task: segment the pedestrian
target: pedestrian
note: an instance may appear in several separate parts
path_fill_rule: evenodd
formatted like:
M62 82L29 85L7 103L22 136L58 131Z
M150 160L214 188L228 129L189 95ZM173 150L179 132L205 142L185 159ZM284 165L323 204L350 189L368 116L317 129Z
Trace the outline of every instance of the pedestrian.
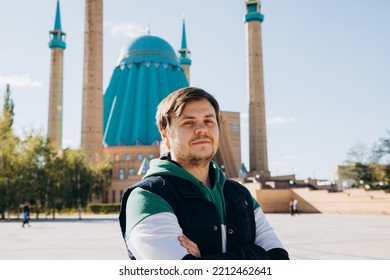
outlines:
M24 206L23 209L23 221L22 225L23 229L26 224L30 227L29 218L30 220L30 208L28 202L26 201Z
M291 200L289 204L290 215L293 216L294 214L294 204L292 200Z
M298 214L299 215L298 203L297 199L294 199L293 204L293 212L294 214Z
M235 181L225 177L222 171L212 159L215 155L218 148L220 127L219 106L215 98L204 90L193 87L178 89L162 100L157 109L156 122L163 141L170 152L150 162L150 168L142 180L126 190L122 198L119 220L122 232L130 258L137 259L289 259L288 253L285 249L267 220L259 204L251 195L247 188Z

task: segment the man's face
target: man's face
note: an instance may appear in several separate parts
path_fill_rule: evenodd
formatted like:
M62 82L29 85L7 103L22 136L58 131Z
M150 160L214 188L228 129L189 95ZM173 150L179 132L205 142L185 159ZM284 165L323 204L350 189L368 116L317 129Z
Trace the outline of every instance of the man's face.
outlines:
M209 101L205 99L191 101L186 104L182 113L178 118L173 117L169 126L161 132L164 141L171 153L171 158L185 168L186 167L197 167L208 166L210 161L217 151L219 142L219 130L215 110Z

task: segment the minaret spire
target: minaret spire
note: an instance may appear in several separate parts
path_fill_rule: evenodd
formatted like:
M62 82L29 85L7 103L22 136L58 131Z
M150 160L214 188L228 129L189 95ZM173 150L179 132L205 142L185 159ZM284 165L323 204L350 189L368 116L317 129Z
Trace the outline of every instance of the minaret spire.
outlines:
M55 24L54 29L57 30L61 30L62 28L61 29L61 24L60 9L59 0L57 0L57 6L56 13Z
M51 48L59 48L66 49L65 38L66 33L63 32L61 27L61 23L60 8L59 0L57 0L57 4L56 13L55 19L54 30L50 31L51 39L49 46Z
M248 67L248 79L249 113L250 163L250 173L255 176L257 175L267 177L271 176L268 167L267 150L266 127L265 101L264 94L263 63L261 27L264 17L260 12L260 7L261 5L259 0L250 0L246 2L247 12L245 19L247 29L248 51L247 55Z
M190 83L190 69L191 61L190 56L191 52L190 51L187 47L186 33L185 24L185 19L183 19L182 35L181 48L178 52L179 52L180 56L179 58L180 64L185 73L188 83L189 85Z
M187 49L186 34L185 23L185 19L183 19L182 35L181 49Z
M55 19L54 30L49 32L50 36L49 48L51 49L51 61L50 82L49 103L48 126L47 136L50 140L54 148L58 151L62 149L62 130L63 108L63 52L66 47L65 38L66 33L63 32L61 28L60 9L59 0L57 2L56 15Z

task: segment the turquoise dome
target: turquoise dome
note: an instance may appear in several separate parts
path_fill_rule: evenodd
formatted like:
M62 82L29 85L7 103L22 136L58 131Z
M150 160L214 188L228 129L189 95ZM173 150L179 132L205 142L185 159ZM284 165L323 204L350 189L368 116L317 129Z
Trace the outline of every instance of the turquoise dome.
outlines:
M131 42L128 48L126 53L121 60L120 64L136 63L149 62L154 62L169 63L173 65L179 65L177 57L172 47L166 41L161 38L154 36L149 35L145 35L138 38Z
M104 126L103 143L107 146L156 145L162 140L155 123L155 116L157 107L160 101L170 93L180 88L188 86L188 82L184 72L172 47L164 40L156 36L146 35L138 38L130 43L126 53L121 58L119 64L114 70L108 87L104 95Z

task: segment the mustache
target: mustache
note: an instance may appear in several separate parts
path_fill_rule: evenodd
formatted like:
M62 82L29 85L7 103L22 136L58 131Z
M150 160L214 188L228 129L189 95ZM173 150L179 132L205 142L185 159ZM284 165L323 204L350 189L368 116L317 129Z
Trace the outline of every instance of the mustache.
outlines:
M212 138L208 136L198 136L198 137L191 139L190 143L198 142L206 140L208 140L212 143L214 142L213 138Z

